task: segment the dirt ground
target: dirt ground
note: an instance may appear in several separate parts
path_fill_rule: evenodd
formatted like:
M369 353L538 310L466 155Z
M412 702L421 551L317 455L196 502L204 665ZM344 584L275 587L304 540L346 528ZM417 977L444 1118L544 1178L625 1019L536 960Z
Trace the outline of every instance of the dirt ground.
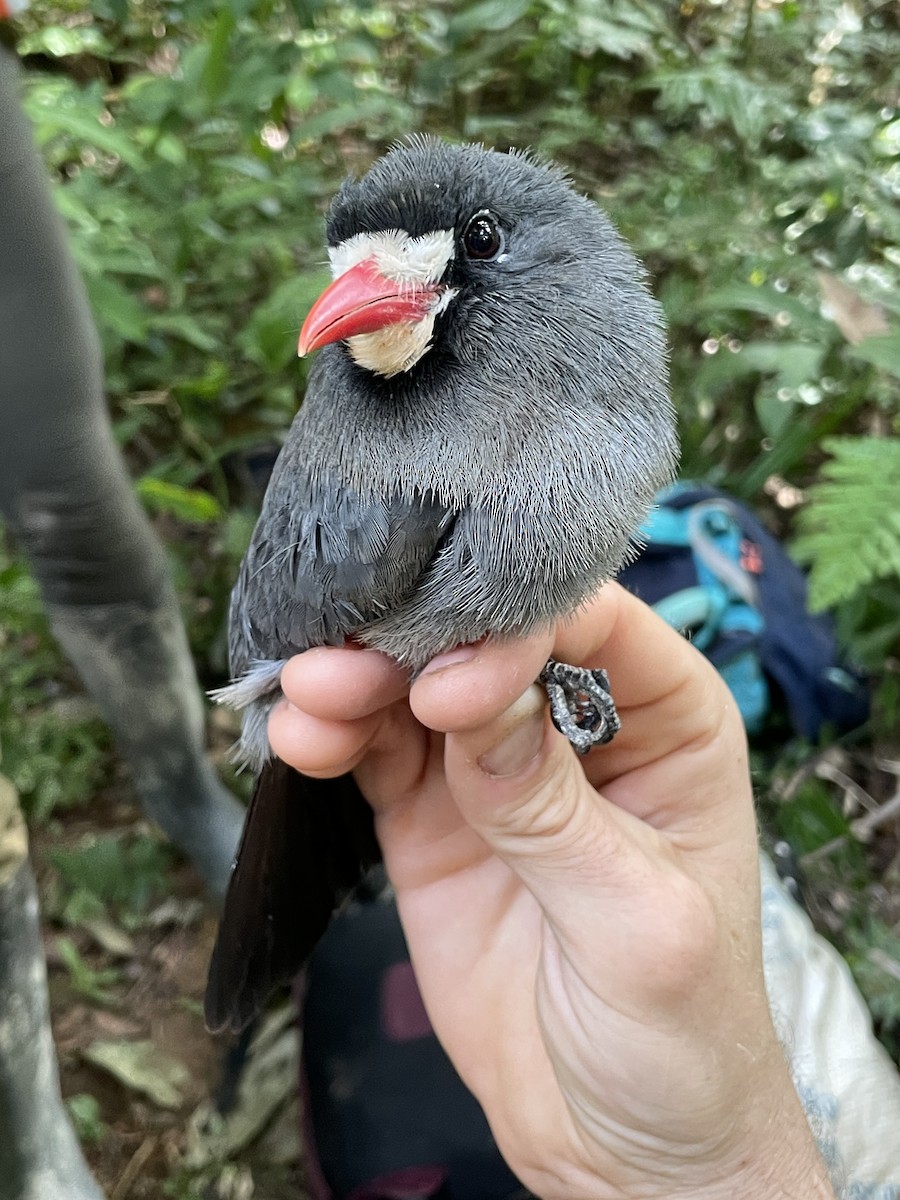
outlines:
M295 1095L299 1035L284 1010L276 1018L274 1040L280 1044L276 1067L263 1081L249 1065L231 1121L242 1128L224 1132L210 1103L223 1081L227 1054L236 1039L208 1035L202 1019L202 1000L217 918L204 900L201 882L189 866L178 862L165 880L168 893L148 915L147 924L125 934L120 947L109 930L65 927L45 919L45 939L54 1033L58 1050L63 1094L75 1111L87 1159L110 1200L251 1200L294 1200L305 1195L299 1160L299 1117ZM32 840L32 854L46 907L52 910L58 883L51 857L62 848L80 845L99 832L146 830L140 813L120 787L99 798L90 815L74 814L37 831ZM116 976L100 997L84 995L84 980L67 968L63 942L72 942L95 983L111 970ZM111 1068L95 1061L112 1047L125 1047L126 1062ZM127 1048L149 1046L161 1056L131 1064Z

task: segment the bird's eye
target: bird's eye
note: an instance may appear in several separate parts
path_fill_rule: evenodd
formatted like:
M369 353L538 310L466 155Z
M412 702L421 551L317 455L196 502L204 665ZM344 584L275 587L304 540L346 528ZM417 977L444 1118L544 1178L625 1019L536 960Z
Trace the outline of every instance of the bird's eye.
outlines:
M463 246L469 258L483 261L496 259L504 248L505 240L496 218L488 212L479 212L470 219L463 235Z

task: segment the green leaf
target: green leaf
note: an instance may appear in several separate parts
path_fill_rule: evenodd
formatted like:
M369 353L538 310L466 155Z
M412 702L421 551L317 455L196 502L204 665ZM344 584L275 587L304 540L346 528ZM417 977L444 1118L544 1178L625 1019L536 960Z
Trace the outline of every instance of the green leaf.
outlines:
M350 129L365 127L367 123L377 121L381 118L398 114L398 102L392 97L372 93L357 95L353 100L331 106L296 124L294 132L298 142L317 141L324 137Z
M226 155L218 160L218 165L261 182L269 182L272 178L272 171L269 166L258 158L246 155Z
M848 349L848 353L878 367L897 378L900 378L900 333L892 333L885 335L868 338L854 347Z
M108 1128L102 1118L102 1111L98 1100L88 1093L78 1093L67 1098L65 1103L80 1140L87 1143L100 1143L108 1136Z
M133 912L144 910L154 896L164 890L169 857L167 849L149 837L123 838L105 834L86 838L77 846L53 851L50 858L66 885L74 890L72 898L72 919L95 919L99 913L85 897L92 895L104 905Z
M827 324L821 316L807 308L803 302L770 286L738 282L725 285L701 298L695 306L699 313L733 310L756 313L774 320L788 318L794 330L800 332L816 332L820 335Z
M697 66L680 64L674 69L659 70L646 80L644 86L659 88L661 107L679 117L696 111L704 117L732 127L741 140L755 147L774 119L783 114L778 103L780 89L775 79L769 79L765 86L745 75L732 63L708 57Z
M877 579L900 578L900 441L870 437L826 439L824 449L834 456L822 466L820 482L809 490L807 507L801 511L798 524L800 532L792 547L800 560L810 564L810 602L813 610L822 610L852 596Z
M815 343L792 341L775 341L757 340L748 342L735 352L723 347L715 354L704 359L696 377L698 385L717 393L735 379L754 374L774 374L783 386L794 388L805 382L816 379L819 374L825 348Z
M451 18L449 25L449 34L455 39L462 39L472 34L503 31L510 28L526 14L531 6L531 0L483 0Z
M218 14L208 48L206 60L201 73L201 86L209 99L214 102L223 92L228 82L229 74L229 45L236 23L235 13L230 6L223 6Z
M116 127L102 124L99 118L98 106L90 98L74 91L68 81L54 81L31 88L26 94L24 104L29 116L34 123L36 138L42 144L54 137L66 134L77 142L86 144L113 156L138 171L143 164L143 156L128 135Z
M782 434L794 414L800 388L819 379L826 348L820 344L795 341L749 341L734 353L723 346L716 354L705 358L696 376L697 391L719 395L739 379L755 375L765 375L769 379L757 389L754 399L756 413L765 435L775 438Z
M870 1009L878 1021L891 1028L900 1027L900 932L869 913L865 929L851 932L848 961Z
M88 24L71 26L43 25L35 31L22 37L18 42L17 50L20 55L31 54L44 54L56 58L85 54L105 56L111 52L111 46L97 25Z
M240 336L241 344L247 353L273 370L284 368L296 357L298 334L308 311L329 280L324 271L306 273L284 281L253 313L245 329Z
M170 515L186 522L201 524L217 520L222 514L222 508L218 501L207 492L197 489L188 488L147 474L136 482L135 487L138 495L150 509Z
M205 362L203 371L196 375L183 377L173 384L173 392L179 397L198 397L204 399L213 399L220 395L230 379L227 364L221 360L213 359Z
M189 1082L189 1072L181 1061L163 1051L152 1041L109 1041L97 1040L83 1051L85 1059L108 1072L127 1088L145 1095L160 1108L175 1109L182 1103L183 1090Z
M790 804L785 806L779 815L779 825L783 833L800 854L811 852L838 837L846 837L849 833L849 822L835 805L830 794L818 780L811 780Z
M73 941L67 937L59 937L56 944L58 954L68 971L73 988L97 1003L109 1006L116 1004L116 996L110 989L120 982L122 977L121 972L114 968L103 968L98 970L91 967L79 952Z
M102 329L108 330L124 342L142 343L146 339L148 324L148 313L135 296L112 278L85 273L84 280L91 306Z
M215 352L219 345L218 340L202 328L198 321L187 313L179 312L150 315L147 320L148 328L156 332L164 333L180 340L206 353Z
M141 242L133 241L128 246L111 247L94 256L92 264L98 276L112 274L137 277L158 281L165 278L164 271L154 259L151 249Z
M589 56L600 50L606 54L626 61L639 57L655 61L668 31L661 15L652 8L644 8L633 2L626 5L608 4L605 13L599 3L579 5L575 13L574 27L563 35L582 55Z

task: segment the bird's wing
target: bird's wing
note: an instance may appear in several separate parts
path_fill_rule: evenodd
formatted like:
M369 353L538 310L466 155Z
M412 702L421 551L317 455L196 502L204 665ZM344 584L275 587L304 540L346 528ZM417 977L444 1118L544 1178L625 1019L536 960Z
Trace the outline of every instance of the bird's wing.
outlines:
M444 506L424 496L366 499L328 478L294 465L276 471L232 596L230 631L231 672L238 677L253 660L277 660L316 645L339 644L350 634L400 606L436 552L452 523L453 514Z
M263 510L232 596L230 647L233 674L238 676L259 660L280 661L313 645L334 644L401 605L437 551L452 524L453 514L428 499L394 497L369 501L291 464L280 463L270 484ZM298 973L336 906L379 855L371 813L350 775L326 781L307 778L275 759L262 766L248 813L210 967L205 1016L211 1029L244 1027L273 988Z

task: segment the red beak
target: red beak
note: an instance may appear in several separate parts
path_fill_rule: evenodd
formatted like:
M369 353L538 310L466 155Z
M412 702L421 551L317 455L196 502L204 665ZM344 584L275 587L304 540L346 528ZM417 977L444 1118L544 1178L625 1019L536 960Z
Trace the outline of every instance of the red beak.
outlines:
M380 273L372 258L359 263L342 274L320 295L307 316L299 337L298 354L302 357L321 346L359 334L373 332L398 322L421 320L427 313L438 291L437 286L397 282Z

